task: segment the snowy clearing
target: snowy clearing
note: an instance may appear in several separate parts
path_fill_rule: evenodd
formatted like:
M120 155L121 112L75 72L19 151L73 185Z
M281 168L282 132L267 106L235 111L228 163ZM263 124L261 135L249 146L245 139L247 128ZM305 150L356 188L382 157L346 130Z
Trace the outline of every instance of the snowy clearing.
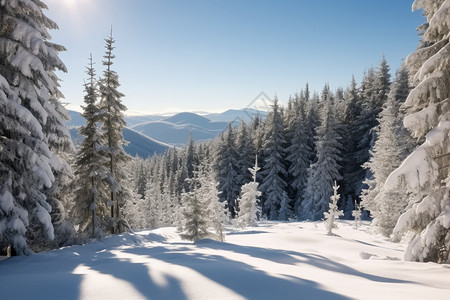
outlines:
M353 229L353 221L339 221L335 236L327 236L324 224L320 222L311 223L299 222L287 223L267 222L245 230L228 229L225 243L209 240L201 240L195 243L187 242L180 239L174 228L167 228L109 237L102 241L82 246L75 246L27 257L14 257L0 262L0 288L2 299L210 299L432 299L447 299L450 292L450 265L406 262L402 261L405 245L390 242L381 236L367 233L370 223L365 223L358 229Z

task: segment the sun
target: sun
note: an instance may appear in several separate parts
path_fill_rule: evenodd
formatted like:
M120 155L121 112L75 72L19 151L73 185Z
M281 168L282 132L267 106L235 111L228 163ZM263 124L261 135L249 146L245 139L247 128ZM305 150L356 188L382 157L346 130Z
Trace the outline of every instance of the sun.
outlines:
M77 1L78 3L78 0L62 0L61 2L65 3L67 6L72 7L74 6Z

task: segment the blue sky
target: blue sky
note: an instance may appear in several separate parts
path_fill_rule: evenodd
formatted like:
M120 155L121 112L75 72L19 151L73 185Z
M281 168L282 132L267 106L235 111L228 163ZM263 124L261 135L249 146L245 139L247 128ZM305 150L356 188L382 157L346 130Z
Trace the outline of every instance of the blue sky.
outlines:
M320 91L327 81L333 89L347 86L353 74L359 82L366 68L377 67L384 53L390 65L392 75L407 56L417 47L419 39L415 30L424 20L420 12L411 12L412 0L299 0L295 1L237 0L46 0L50 10L46 14L60 26L59 31L51 31L52 41L63 45L69 50L60 55L68 69L68 74L58 73L61 80L61 89L72 108L83 103L83 82L89 54L93 55L98 76L103 71L104 38L109 35L111 24L116 42L114 70L118 72L121 85L120 91L125 94L123 101L130 111L146 113L156 113L178 111L223 111L230 108L246 108L262 90L269 96L277 95L282 103L286 103L288 97L303 88L308 81L312 90Z

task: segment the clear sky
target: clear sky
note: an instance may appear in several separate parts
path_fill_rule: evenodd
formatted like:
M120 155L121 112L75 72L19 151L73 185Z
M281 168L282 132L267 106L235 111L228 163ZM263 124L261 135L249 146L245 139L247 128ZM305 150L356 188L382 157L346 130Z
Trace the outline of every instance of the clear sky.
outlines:
M120 91L125 94L123 101L129 110L150 113L178 111L223 111L230 108L237 109L247 107L261 91L270 96L277 95L282 103L286 103L289 96L303 88L308 81L312 90L320 91L327 81L333 89L340 87L347 87L353 74L359 82L366 68L378 66L383 54L387 57L393 75L403 60L417 47L419 39L415 28L425 21L420 12L411 12L412 0L233 0L43 0L49 7L48 16L59 24L59 31L51 31L52 41L63 45L69 50L60 54L68 69L68 73L57 73L62 80L61 89L73 109L83 103L83 83L86 78L85 70L90 52L94 56L98 76L103 72L104 38L109 36L111 25L116 42L114 70L119 74Z

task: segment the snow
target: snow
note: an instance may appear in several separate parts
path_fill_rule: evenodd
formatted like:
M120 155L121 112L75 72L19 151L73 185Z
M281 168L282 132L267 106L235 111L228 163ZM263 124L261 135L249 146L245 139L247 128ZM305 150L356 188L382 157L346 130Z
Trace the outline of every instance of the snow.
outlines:
M438 171L438 166L435 161L430 159L430 153L434 148L439 147L444 151L450 151L450 143L445 150L444 147L444 141L448 139L450 128L450 121L441 121L438 126L429 132L426 136L426 141L404 160L400 167L398 168L390 174L385 183L385 190L390 191L395 190L398 186L403 178L408 186L413 189L423 186L427 183L436 181Z
M406 244L393 243L380 236L368 233L369 223L364 221L360 229L353 229L353 221L340 221L336 236L327 236L322 222L264 222L258 227L250 227L244 230L226 229L226 243L205 239L194 243L182 241L172 227L108 237L100 242L70 247L26 257L14 257L0 262L0 287L3 299L215 299L429 299L447 299L450 292L450 267L444 264L407 262L401 260Z

